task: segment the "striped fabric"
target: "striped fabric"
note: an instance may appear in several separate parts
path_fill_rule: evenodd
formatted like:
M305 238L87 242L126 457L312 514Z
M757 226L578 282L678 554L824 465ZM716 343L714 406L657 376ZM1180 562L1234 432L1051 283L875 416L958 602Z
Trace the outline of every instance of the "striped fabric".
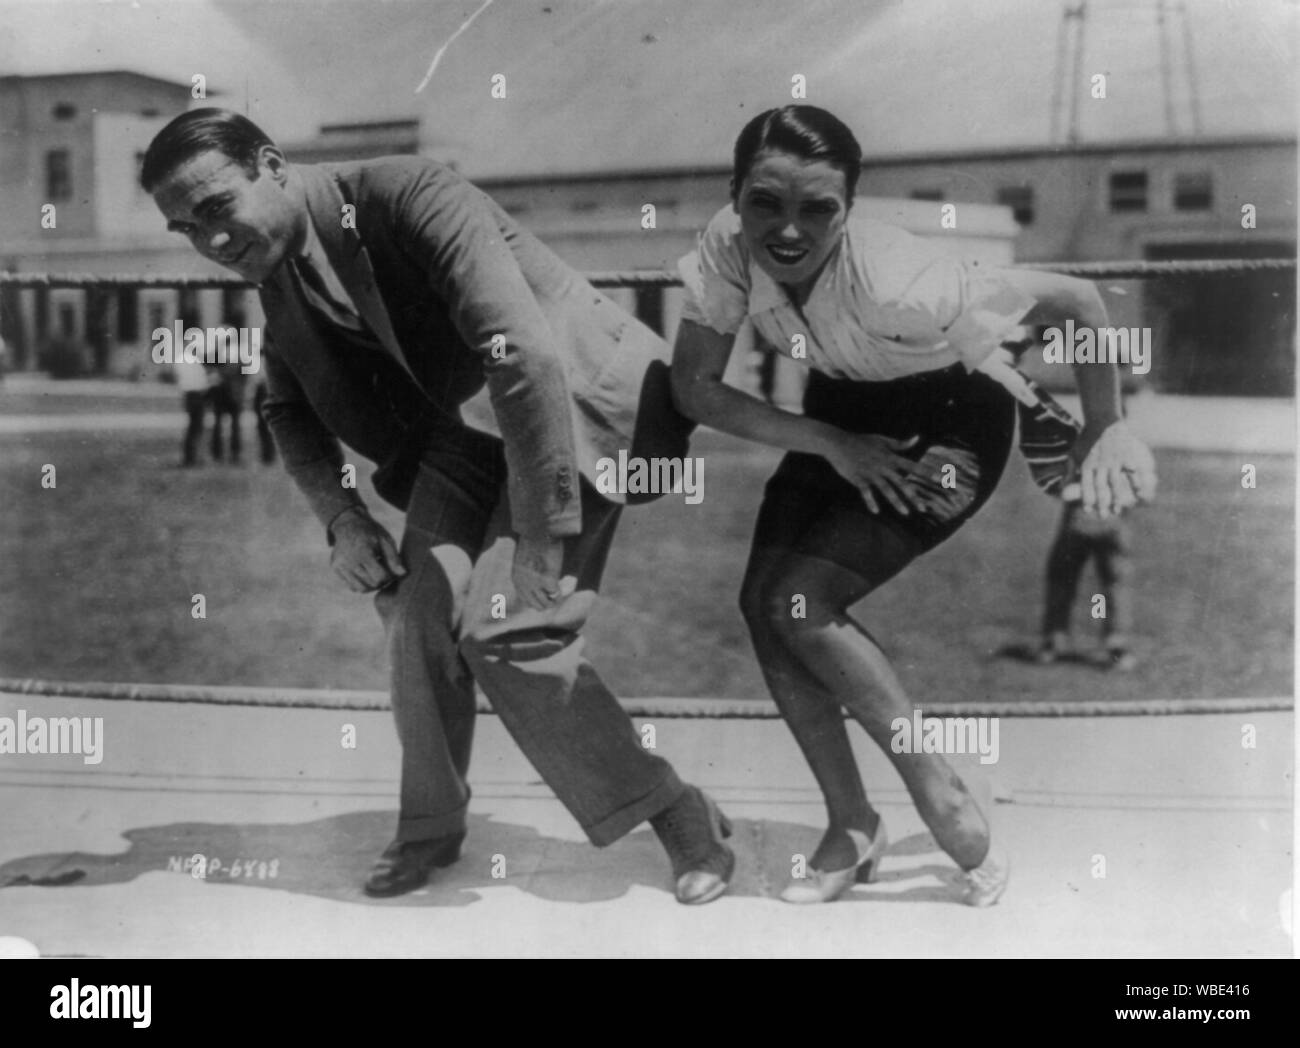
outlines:
M1025 381L1038 402L1034 407L1018 401L1019 425L1019 445L1035 483L1048 495L1060 497L1073 469L1069 455L1082 429L1081 424L1046 392L1026 377Z

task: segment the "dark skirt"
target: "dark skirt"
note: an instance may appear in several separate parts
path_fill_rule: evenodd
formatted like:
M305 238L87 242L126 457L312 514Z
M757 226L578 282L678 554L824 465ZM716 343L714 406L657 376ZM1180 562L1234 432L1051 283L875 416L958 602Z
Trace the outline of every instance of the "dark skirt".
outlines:
M981 373L969 373L960 364L949 368L886 382L863 382L831 378L813 371L804 397L804 414L850 432L875 433L898 438L921 437L915 447L901 453L927 467L913 482L925 502L925 510L902 515L877 494L880 513L871 513L860 492L820 456L797 452L788 453L767 485L754 539L755 547L775 547L836 562L878 582L894 574L911 559L948 538L987 501L999 481L1009 454L1015 431L1015 401L1005 389Z

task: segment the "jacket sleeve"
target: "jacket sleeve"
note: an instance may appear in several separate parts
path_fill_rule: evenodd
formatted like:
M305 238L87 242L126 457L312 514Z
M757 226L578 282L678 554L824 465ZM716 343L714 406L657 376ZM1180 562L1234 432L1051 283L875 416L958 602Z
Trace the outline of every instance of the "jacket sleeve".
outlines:
M332 543L331 524L343 511L354 508L366 509L364 504L354 487L343 487L344 457L340 443L319 419L291 371L276 355L270 330L265 332L263 363L266 369L267 395L262 404L262 414L270 428L287 470L308 501L312 510L327 530L327 535Z
M463 342L484 359L488 393L504 443L513 529L521 535L560 537L578 534L582 528L572 410L564 364L555 346L552 331L483 193L450 171L432 164L421 166L394 197L394 236L425 274L431 290L444 303Z

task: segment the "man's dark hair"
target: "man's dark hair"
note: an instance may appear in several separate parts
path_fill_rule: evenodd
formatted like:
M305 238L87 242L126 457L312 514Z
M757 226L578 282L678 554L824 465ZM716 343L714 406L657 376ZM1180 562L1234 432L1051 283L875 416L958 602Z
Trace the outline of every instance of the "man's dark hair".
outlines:
M733 161L732 198L737 201L742 184L758 154L767 149L788 153L806 160L823 160L844 174L846 186L846 204L852 205L861 166L862 150L851 130L829 111L810 105L788 105L778 109L770 109L757 115L742 130L735 143Z
M257 176L257 153L263 145L274 145L273 141L249 119L233 111L212 107L189 111L173 119L154 137L144 156L140 181L145 191L151 193L164 178L182 164L207 151L215 150L241 165L251 179Z

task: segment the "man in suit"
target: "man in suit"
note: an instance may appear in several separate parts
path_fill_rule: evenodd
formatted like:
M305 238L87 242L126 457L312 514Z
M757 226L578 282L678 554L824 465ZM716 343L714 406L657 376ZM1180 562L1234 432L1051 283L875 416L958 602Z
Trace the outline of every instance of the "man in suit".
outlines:
M238 113L203 108L186 113L160 131L145 156L141 180L173 230L188 236L197 251L258 285L267 323L263 346L269 392L263 409L287 467L327 532L335 572L356 592L373 592L389 638L393 705L402 754L399 829L364 886L371 896L397 895L424 884L433 868L456 862L464 838L476 679L520 747L597 847L612 843L648 818L670 856L679 902L707 902L725 891L735 859L722 840L727 823L704 793L680 781L668 762L644 749L629 719L584 657L580 631L592 606L621 506L592 485L599 459L684 453L690 424L672 410L664 344L563 263L481 192L442 165L412 156L323 165L293 165L263 132ZM349 484L340 441L376 463L375 490L407 514L399 548ZM460 407L485 385L499 436L466 426Z

